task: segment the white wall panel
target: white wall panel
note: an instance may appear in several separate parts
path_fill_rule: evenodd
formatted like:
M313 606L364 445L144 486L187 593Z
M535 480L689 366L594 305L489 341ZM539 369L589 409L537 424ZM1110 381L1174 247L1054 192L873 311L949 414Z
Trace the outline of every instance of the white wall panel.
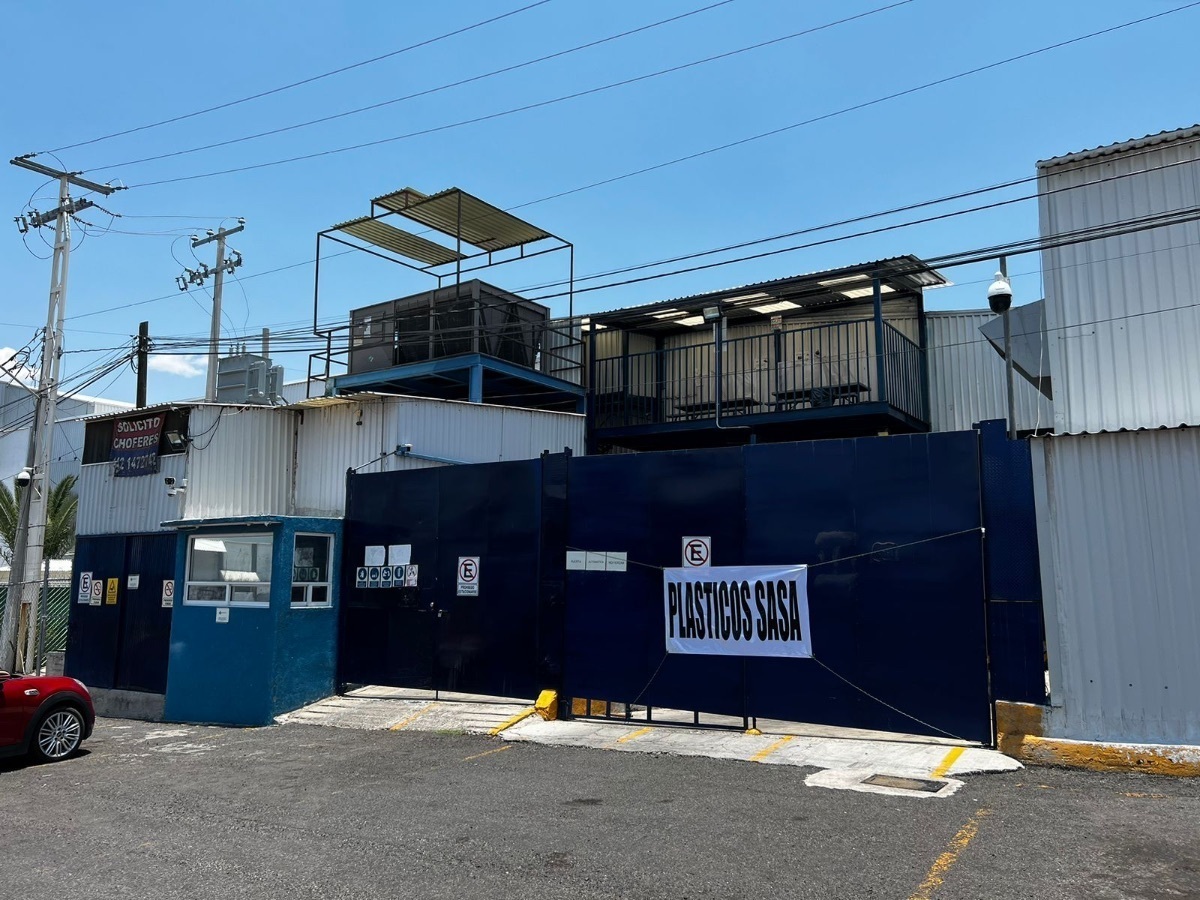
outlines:
M994 317L991 311L927 312L927 326L932 430L936 432L966 430L982 420L1007 418L1006 370L1003 357L987 342L979 328ZM1051 429L1053 425L1053 408L1051 402L1018 373L1014 371L1014 395L1018 430ZM1045 368L1049 372L1049 360L1045 359Z
M199 406L192 409L189 428L192 440L188 450L189 470L184 517L191 519L249 515L286 515L291 513L294 411L277 408Z
M1034 445L1036 494L1056 736L1089 740L1200 744L1200 557L1195 548L1195 535L1200 533L1200 429L1178 429L1035 439Z
M159 531L161 522L179 519L183 514L183 497L168 497L164 477L172 476L179 480L187 477L187 454L160 457L159 474L114 478L114 464L110 462L82 466L77 489L79 504L77 515L77 535L141 533Z
M1050 362L1055 395L1055 429L1064 433L1200 424L1200 259L1200 222L1191 222L1044 251L1043 255ZM1086 154L1069 163L1041 163L1039 174L1041 236L1046 239L1067 232L1200 205L1200 130L1192 129L1157 145L1153 150L1138 145L1100 158Z

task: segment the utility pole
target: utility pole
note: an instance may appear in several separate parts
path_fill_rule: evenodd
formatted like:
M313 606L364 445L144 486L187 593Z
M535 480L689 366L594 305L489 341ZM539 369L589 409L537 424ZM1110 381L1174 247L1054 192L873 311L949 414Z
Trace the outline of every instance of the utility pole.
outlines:
M16 218L21 233L54 223L55 233L47 322L45 327L34 424L31 434L31 464L25 471L27 501L20 506L14 555L22 560L19 583L15 562L10 577L9 599L0 628L0 669L14 669L19 658L23 669L37 668L41 661L37 659L40 585L42 576L50 483L50 466L56 410L71 243L70 219L72 215L95 204L85 199L71 200L71 185L108 196L120 188L80 178L80 173L64 171L41 165L28 156L11 159L11 164L59 182L59 206L45 214L35 210ZM22 617L28 623L24 653L16 644L17 629Z
M149 321L144 321L139 324L139 330L136 350L137 362L136 408L144 408L147 404L147 378L148 356L150 348L149 333Z
M199 270L185 269L185 274L176 278L180 291L186 291L190 283L201 287L210 274L214 276L212 321L210 332L206 392L206 400L215 402L217 395L217 373L219 353L222 291L224 273L233 274L235 269L243 264L242 255L234 249L232 259L225 260L226 238L244 230L245 220L239 217L237 227L230 229L221 228L215 232L210 229L204 238L192 237L191 244L193 250L215 240L217 244L216 263L212 269L202 263Z

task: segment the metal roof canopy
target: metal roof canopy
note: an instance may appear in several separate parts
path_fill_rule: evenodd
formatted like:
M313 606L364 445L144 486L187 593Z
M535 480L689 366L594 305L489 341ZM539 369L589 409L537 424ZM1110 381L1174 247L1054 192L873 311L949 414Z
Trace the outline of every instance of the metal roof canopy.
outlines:
M463 254L424 238L368 216L364 216L334 226L333 230L340 231L397 254L431 266L438 266L458 261L466 258Z
M691 328L704 308L719 305L730 320L766 319L774 315L789 315L813 308L873 303L873 278L879 278L884 300L917 294L923 289L948 285L949 281L914 255L907 255L750 284L634 307L590 314L590 322L599 326L660 333Z
M555 236L546 231L456 187L450 188L432 195L428 195L409 187L374 198L372 204L425 225L453 238L459 239L489 252L513 248Z

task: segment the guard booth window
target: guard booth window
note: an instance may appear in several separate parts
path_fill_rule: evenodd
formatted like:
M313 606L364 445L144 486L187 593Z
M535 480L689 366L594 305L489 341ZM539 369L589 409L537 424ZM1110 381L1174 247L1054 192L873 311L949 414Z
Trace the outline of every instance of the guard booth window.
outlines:
M273 537L269 534L258 535L218 536L193 536L189 539L188 568L184 602L188 604L211 605L268 605L270 600Z
M328 535L306 534L296 534L294 547L291 601L293 607L329 607L331 598L330 585L330 561L332 545L332 537Z

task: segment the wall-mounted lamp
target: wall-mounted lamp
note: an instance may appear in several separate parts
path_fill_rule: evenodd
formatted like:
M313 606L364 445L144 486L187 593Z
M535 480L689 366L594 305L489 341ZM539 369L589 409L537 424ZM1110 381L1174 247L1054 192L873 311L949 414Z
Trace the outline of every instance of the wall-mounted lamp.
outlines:
M164 436L168 447L173 452L181 452L187 447L188 441L187 437L177 430L170 430L165 432Z

